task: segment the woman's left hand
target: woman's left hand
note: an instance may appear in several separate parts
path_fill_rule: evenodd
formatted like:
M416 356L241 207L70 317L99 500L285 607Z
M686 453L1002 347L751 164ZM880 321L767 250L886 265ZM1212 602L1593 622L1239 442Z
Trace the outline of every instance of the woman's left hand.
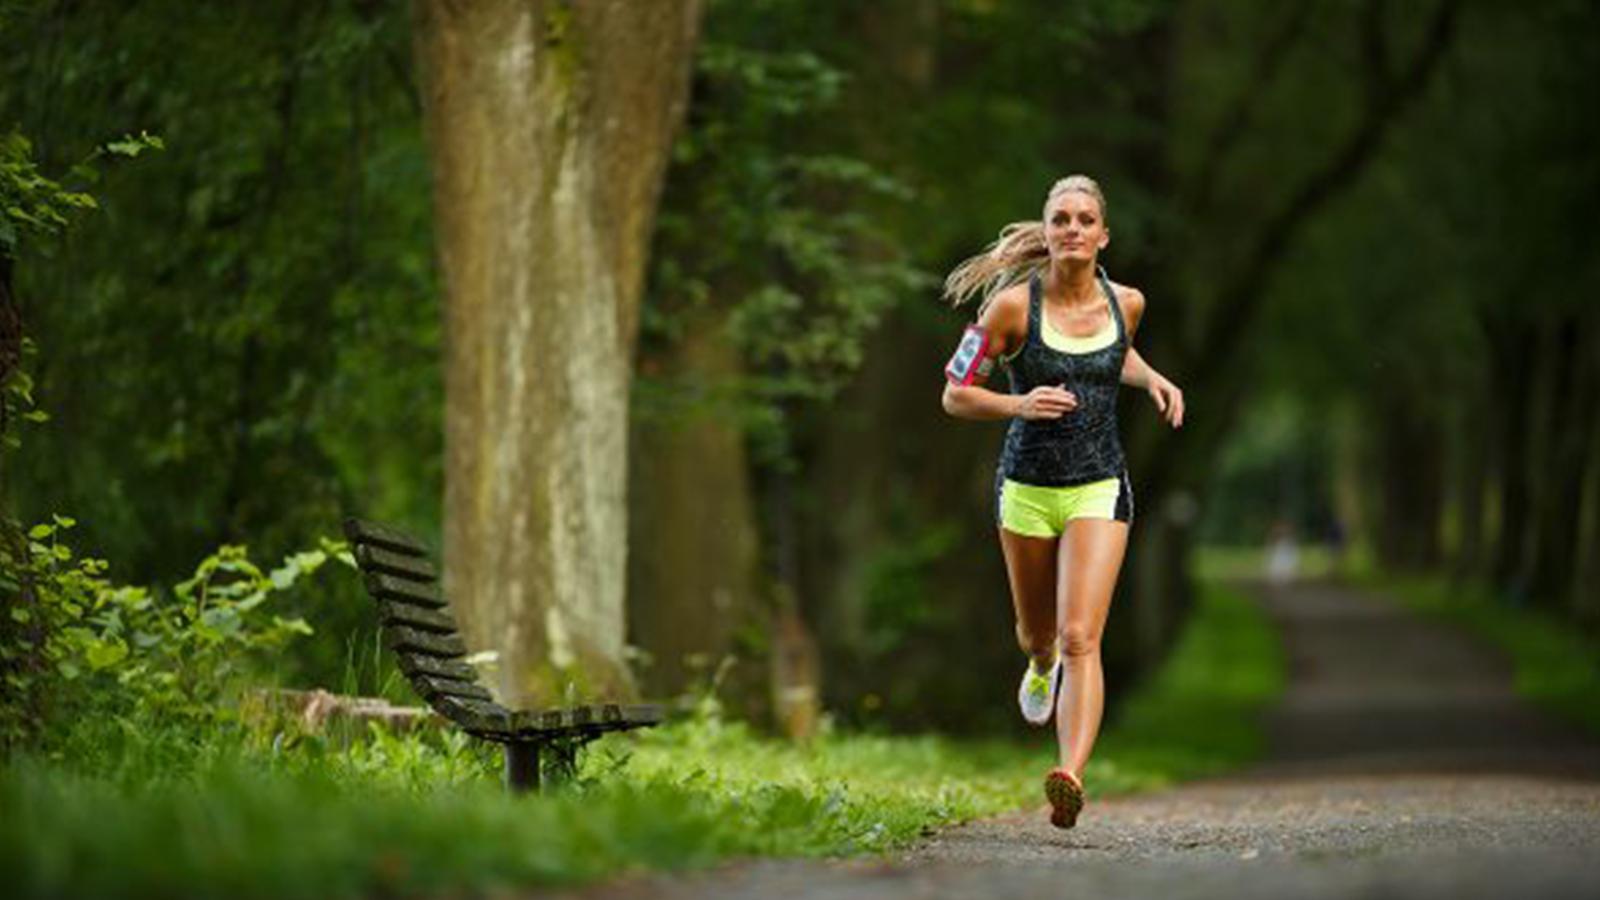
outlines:
M1181 389L1164 377L1152 371L1150 381L1147 387L1147 392L1166 421L1174 428L1181 428L1184 412L1184 401Z

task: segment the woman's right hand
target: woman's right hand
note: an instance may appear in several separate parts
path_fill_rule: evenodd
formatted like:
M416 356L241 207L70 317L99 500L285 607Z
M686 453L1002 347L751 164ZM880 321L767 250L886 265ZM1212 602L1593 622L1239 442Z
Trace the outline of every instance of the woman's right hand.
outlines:
M1028 419L1055 419L1077 408L1077 397L1062 387L1043 385L1033 389L1023 396L1016 412L1017 417Z

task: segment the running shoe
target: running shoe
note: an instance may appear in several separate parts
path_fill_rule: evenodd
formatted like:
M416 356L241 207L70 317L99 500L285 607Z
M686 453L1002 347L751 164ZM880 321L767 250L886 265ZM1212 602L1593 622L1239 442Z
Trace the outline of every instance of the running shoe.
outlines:
M1038 672L1035 662L1030 660L1019 687L1018 700L1022 715L1029 722L1036 725L1042 725L1048 722L1054 708L1062 670L1061 661L1058 656L1047 672Z
M1050 823L1058 828L1069 829L1074 827L1078 816L1084 804L1084 793L1081 783L1069 772L1065 768L1057 767L1048 773L1044 782L1045 793L1051 805Z

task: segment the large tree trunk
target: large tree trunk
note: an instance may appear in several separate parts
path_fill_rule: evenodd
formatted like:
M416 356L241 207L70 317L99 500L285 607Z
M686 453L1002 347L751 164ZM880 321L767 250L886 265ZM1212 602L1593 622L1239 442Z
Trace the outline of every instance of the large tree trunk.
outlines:
M1439 558L1439 534L1444 490L1442 432L1424 413L1413 408L1403 395L1392 394L1374 398L1371 404L1372 414L1379 427L1374 437L1374 469L1379 477L1379 508L1381 512L1376 521L1377 557L1382 564L1395 569L1420 570L1434 566Z
M1503 373L1490 381L1494 392L1490 399L1496 412L1497 431L1494 436L1499 474L1494 559L1491 569L1493 582L1503 588L1511 586L1521 569L1528 508L1527 450L1531 419L1529 405L1536 340L1531 323L1506 316L1493 316L1485 321L1494 372Z
M1588 425L1600 396L1600 368L1583 351L1592 343L1586 333L1593 327L1579 314L1563 317L1554 336L1553 376L1543 391L1550 406L1545 431L1543 462L1535 468L1540 474L1537 537L1532 556L1530 585L1532 601L1564 617L1573 617L1576 605L1567 593L1580 549L1581 493L1591 429Z
M1471 582L1485 574L1486 568L1483 562L1486 544L1486 506L1484 502L1491 474L1490 448L1486 436L1488 424L1480 406L1466 411L1455 426L1459 458L1456 472L1455 489L1460 526L1457 540L1451 551L1450 572L1452 583L1458 585Z
M1600 579L1600 416L1589 415L1588 420L1589 436L1587 466L1578 498L1581 508L1577 538L1577 553L1569 588L1575 619L1592 634L1600 634L1600 592L1593 588ZM1600 330L1596 330L1589 352L1600 354Z
M433 165L437 239L446 299L446 442L445 551L447 584L472 644L499 652L501 695L513 703L550 703L576 696L618 695L631 689L623 659L628 403L638 304L653 217L673 132L682 115L698 18L698 0L659 3L420 0L416 6L416 53L422 77L424 123Z

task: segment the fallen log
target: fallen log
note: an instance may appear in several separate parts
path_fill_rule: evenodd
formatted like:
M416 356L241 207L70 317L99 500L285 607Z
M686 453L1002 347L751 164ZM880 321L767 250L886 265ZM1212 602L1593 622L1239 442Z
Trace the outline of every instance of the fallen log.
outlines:
M370 722L398 734L410 734L420 729L442 726L446 721L429 707L398 706L383 698L341 695L320 688L308 690L267 688L250 690L241 705L241 713L246 721L259 724L277 725L289 720L295 722L308 733L322 733L343 726L356 733L364 732Z

